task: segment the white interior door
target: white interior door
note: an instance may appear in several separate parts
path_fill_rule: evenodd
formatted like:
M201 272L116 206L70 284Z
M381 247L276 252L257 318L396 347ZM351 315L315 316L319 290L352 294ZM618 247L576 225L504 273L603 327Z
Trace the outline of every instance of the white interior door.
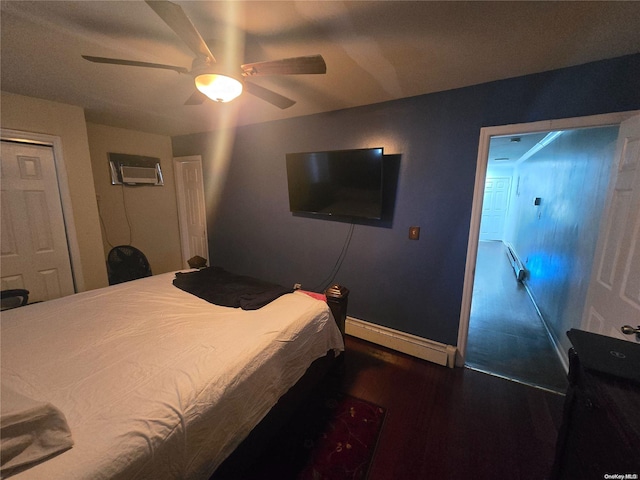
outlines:
M485 184L480 232L480 240L503 240L504 225L509 203L509 196L511 179L508 177L487 177Z
M1 156L1 279L2 289L23 288L29 290L29 301L45 301L74 293L74 286L53 151L51 147L2 141Z
M200 156L174 157L174 168L181 240L183 267L188 267L187 260L198 255L208 260L208 245L206 215L206 210L202 169L202 161Z
M640 325L640 115L621 123L616 152L616 163L617 171L608 196L608 202L602 222L591 281L581 327L588 331L633 341L636 336L626 336L621 333L620 327L626 324L634 326Z

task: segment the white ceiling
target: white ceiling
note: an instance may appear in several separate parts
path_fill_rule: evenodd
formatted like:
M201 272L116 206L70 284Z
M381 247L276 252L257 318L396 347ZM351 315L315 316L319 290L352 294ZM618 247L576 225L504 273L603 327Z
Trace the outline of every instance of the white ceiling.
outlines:
M183 105L194 90L192 77L171 71L91 63L81 58L82 54L191 67L192 53L163 21L142 1L1 1L1 89L5 91L82 106L91 122L169 135L206 131L232 124L249 124L347 108L455 88L640 52L640 2L561 2L557 1L525 2L336 1L232 2L177 1L210 45L218 60L230 59L236 64L322 53L327 65L327 75L263 77L251 80L298 101L296 105L284 111L247 94L229 105L210 102L196 107Z
M538 143L544 139L549 132L528 133L524 132L521 134L504 136L492 137L490 141L488 160L489 165L501 166L514 166L518 160L531 150L537 147L539 148Z

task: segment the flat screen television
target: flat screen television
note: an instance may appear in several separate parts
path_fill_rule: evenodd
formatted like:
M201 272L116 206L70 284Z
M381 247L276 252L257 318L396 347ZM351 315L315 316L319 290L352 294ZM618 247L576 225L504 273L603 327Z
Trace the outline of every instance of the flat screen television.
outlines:
M290 153L286 155L287 174L290 211L296 213L313 214L346 218L381 219L383 212L383 148L360 149L316 152Z

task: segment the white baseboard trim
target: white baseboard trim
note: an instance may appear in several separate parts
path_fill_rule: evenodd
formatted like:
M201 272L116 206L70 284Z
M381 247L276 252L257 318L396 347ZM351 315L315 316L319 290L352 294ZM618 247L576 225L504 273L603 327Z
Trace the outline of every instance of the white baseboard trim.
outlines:
M348 316L345 323L346 334L401 352L422 359L444 366L454 368L457 347L437 342L379 325L374 324Z
M569 371L568 356L562 347L560 342L549 327L547 322L541 312L529 287L525 281L523 284L528 295L546 331L548 337L556 354L560 361L566 374Z

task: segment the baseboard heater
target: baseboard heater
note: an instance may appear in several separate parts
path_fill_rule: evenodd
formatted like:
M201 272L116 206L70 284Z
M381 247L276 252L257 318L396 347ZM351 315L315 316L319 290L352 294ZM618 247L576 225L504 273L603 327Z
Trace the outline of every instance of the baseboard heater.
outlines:
M425 360L444 366L452 368L455 367L456 347L437 342L379 325L374 324L348 316L345 323L346 333L355 337Z
M526 270L523 264L520 260L515 251L513 247L510 243L505 243L506 251L507 256L512 267L514 271L517 281L523 282L526 276Z

